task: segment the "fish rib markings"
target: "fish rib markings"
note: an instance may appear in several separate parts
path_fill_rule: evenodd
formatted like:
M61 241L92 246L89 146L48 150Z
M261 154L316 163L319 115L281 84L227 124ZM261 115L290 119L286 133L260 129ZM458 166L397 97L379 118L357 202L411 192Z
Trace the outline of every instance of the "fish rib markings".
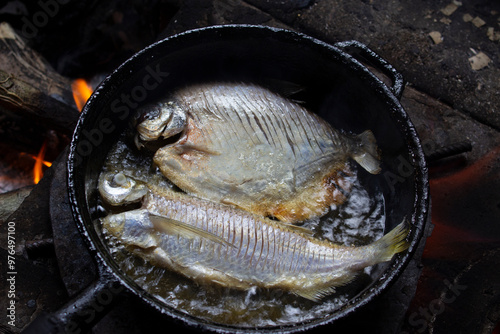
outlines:
M279 253L279 246L277 242L278 239L277 230L275 229L272 230L273 246L273 253L269 260L272 266L272 270L275 275L277 272L277 264L275 259L278 257Z
M324 138L325 136L320 137L319 132L320 130L315 122L310 123L312 122L310 115L306 114L306 112L302 110L297 116L297 120L296 121L298 132L303 134L305 138L304 144L307 141L311 150L314 155L323 155L327 153L324 149L320 142L318 142L317 138ZM309 131L307 131L304 123L308 126L306 127L312 129ZM314 141L311 140L311 136ZM308 150L303 150L306 152Z
M307 124L310 128L310 124L307 121L307 116L305 120L303 118L305 117L299 117L298 120L298 126L300 126L302 130L298 132L303 132L308 144L311 149L315 151L316 149L315 144L314 146L309 135L309 132L311 131L307 131L304 125L304 122L307 122ZM305 140L304 143L306 142ZM317 140L316 143L317 145Z
M234 219L230 219L231 225L232 240L231 242L234 246L235 243L236 234L236 227L237 221ZM242 216L238 215L235 217L241 221L241 217Z
M279 231L275 229L273 229L273 253L271 258L270 259L272 266L273 273L276 274L278 273L278 262L275 260L280 257L279 256L279 248L280 246L278 240L279 242Z
M297 249L296 255L296 259L294 263L294 267L292 268L292 272L296 273L294 272L300 273L302 268L302 263L304 259L305 253L303 245L304 245L304 240L297 237L296 238L296 242L295 242Z
M239 106L234 106L237 111L236 113L247 134L251 139L253 144L257 145L264 141L259 138L259 142L255 142L252 138L257 137L258 138L259 133L253 126L251 121L250 114L255 118L253 112L256 108L254 104L255 104L255 100L247 96L243 90L239 89L239 95L238 93L239 102ZM240 113L244 114L246 119L246 123L241 119ZM250 133L247 128L247 126L250 130Z
M245 125L241 117L240 112L241 108L241 104L245 102L241 97L240 89L233 90L236 94L229 96L227 94L227 90L223 89L219 89L218 93L221 95L214 96L214 106L221 105L223 106L224 112L227 116L226 118L230 124L234 134L235 134L235 138L238 138L240 134L237 130L237 125L234 120L232 116L236 115L239 119L241 126L245 131L247 135L246 137L249 138L253 145L257 144Z
M278 255L275 259L276 262L277 260L278 268L278 272L281 272L281 267L283 263L283 261L279 261L285 258L284 257L285 253L284 244L285 240L284 239L284 235L283 231L280 230L278 236L279 236L278 245Z
M224 233L219 234L219 228L222 226L216 222L218 221L214 219L211 219L210 212L210 206L211 205L207 204L206 213L206 219L211 221L212 228L213 232L212 233L218 236L222 236L221 237L224 241ZM215 248L216 246L215 253L213 254L217 254L216 259L221 259L220 254L221 256L221 244L214 244ZM210 217L210 219L207 218Z
M244 225L243 227L244 222L243 221L243 217L241 220L241 224L238 229L240 231L239 235L240 234L238 242L238 254L236 254L236 257L239 257L241 253L243 246L243 240L244 234L243 236L243 231Z
M220 214L218 212L216 216L217 217L215 217L218 223L222 225L223 229L223 238L226 240L231 240L231 234L233 222L232 219L228 220L227 222L222 219ZM227 264L229 252L233 250L229 250L224 252L224 260ZM233 238L233 242L230 243L234 245L234 240ZM226 227L227 224L227 229ZM227 237L226 235L227 232Z
M265 105L264 100L262 94L256 94L256 97L252 101L252 108L248 110L252 117L251 118L256 125L260 128L268 144L271 145L270 138L272 141L272 146L274 147L276 146L275 137L271 132L268 122L265 122L264 118L264 114L268 114L272 113L272 108ZM261 117L263 120L263 122L266 127L265 130L260 121ZM264 140L261 141L264 142Z
M226 223L222 222L222 224L216 219L215 218L215 223L219 225L221 225L222 229L222 238L225 240L229 240L229 236L226 237ZM210 210L208 214L209 217L213 217L214 214L212 208L210 208Z
M246 239L245 248L246 246L244 257L243 255L243 260L245 260L247 258L248 252L250 248L251 244L250 225L247 217L244 217L243 219L245 223L244 225L246 230L246 233L243 233L246 235Z
M260 121L258 116L253 118L255 119L254 120L261 133L263 134L265 140L265 144L266 143L270 145L271 143L269 138L267 134L265 129L263 127L261 121ZM260 111L255 111L258 112ZM266 126L267 128L267 123ZM274 138L273 141L274 143Z
M282 231L283 239L283 251L282 264L281 271L286 273L287 269L288 261L290 261L290 254L291 256L290 249L291 251L290 243L290 239L288 234L284 231Z
M280 111L279 113L275 112L277 117L276 118L280 123L280 127L283 132L290 130L290 126L286 126L285 123L287 120L291 112L290 111L286 102L278 97L277 96L278 100L272 101L270 101L271 110Z
M305 245L304 243L304 250L305 252L303 257L305 266L303 269L304 272L307 272L310 268L312 261L310 257L311 257L311 247L307 247L306 243Z
M227 134L223 131L221 131L221 127L224 124L225 120L218 109L213 110L212 105L205 104L200 112L195 113L193 108L191 111L191 114L196 114L197 119L195 124L200 124L200 128L207 134L207 137L203 137L204 141L208 139L207 147L215 147L216 152L228 141ZM214 115L216 119L215 122L205 115Z
M285 123L287 124L284 124L284 128L285 136L287 140L289 151L291 151L294 157L295 162L297 159L297 155L295 149L294 140L295 142L295 136L293 135L293 131L291 131L290 130L291 127L287 118L284 118L283 123ZM289 130L291 133L293 138L294 139L290 138Z
M276 113L269 113L268 111L268 107L264 106L264 111L265 118L269 121L265 123L273 124L277 124ZM271 132L270 135L273 139L273 141L275 143L274 139L277 139L278 144L279 143L281 151L285 149L281 140L281 136L279 135L277 130L278 126L273 126L270 128L274 131L274 136ZM268 106L271 102L271 101L266 95L262 95L263 100L267 101ZM274 148L279 149L276 144L275 145L274 143Z
M259 261L262 254L263 246L264 243L262 229L263 229L262 225L259 221L258 223L254 225L256 226L255 233L255 237L256 243L253 257L257 259L254 263L254 267L258 269L259 263Z
M255 109L254 113L259 115L255 118L256 123L260 126L265 136L267 143L273 147L277 147L276 140L275 142L275 137L271 132L270 125L268 124L274 124L272 123L266 122L265 119L267 116L267 107L264 105L263 100L261 100L257 102L258 107ZM262 126L263 123L264 124L266 128L265 130ZM260 120L260 119L264 119L263 120L262 125ZM276 129L273 129L275 132L276 133Z
M273 119L273 123L270 124L276 124L275 128L279 130L281 133L285 134L285 136L281 136L277 134L281 147L283 151L287 152L291 150L290 145L290 139L288 135L288 130L284 124L283 119L283 117L278 117L278 112L272 114ZM286 142L283 140L286 139Z
M295 113L290 113L290 119L293 123L293 131L294 135L297 134L300 138L300 139L296 141L301 144L303 143L304 144L309 141L307 137L307 134L303 131L299 131L300 121ZM299 156L296 160L296 161L305 159L304 158L303 153L304 149L299 149ZM299 147L301 146L303 145L299 145Z
M249 237L250 243L249 248L252 248L250 256L249 264L249 268L253 267L252 266L253 259L255 255L257 244L257 238L256 234L257 230L257 224L253 223L255 224L252 224L254 228L253 229L253 233L255 234L250 234L249 232ZM249 230L251 229L249 225ZM253 246L253 247L250 246L254 245Z
M219 105L213 99L215 94L211 94L210 100L208 97L206 92L202 89L201 93L205 98L205 104L203 110L206 112L217 115L221 122L209 122L204 126L210 127L212 133L218 134L222 134L223 139L222 141L218 140L219 147L223 147L229 143L233 148L234 151L237 151L234 141L229 131L227 131L227 126L228 120L226 116L226 112L220 110ZM201 119L201 124L203 124L207 121ZM218 138L220 136L213 136L214 138ZM221 107L224 108L223 104Z
M197 227L198 227L198 223L200 226L199 226L202 230L203 228L203 222L204 221L195 219L196 215L197 214L193 213L193 208L190 202L186 204L186 209L187 215L183 217L186 217L190 220L194 220ZM197 242L198 247L197 252L200 253L202 252L203 246L203 240L200 238ZM194 247L194 243L193 241L193 245Z
M259 138L261 143L269 142L268 135L260 123L258 119L257 113L260 114L260 110L265 110L261 103L261 97L252 90L247 90L249 91L243 93L244 95L243 102L247 109L243 108L243 112L247 115L248 122L249 122L253 131ZM256 131L258 127L260 131Z
M302 115L301 119L305 122L306 122L307 126L311 131L307 131L305 130L303 122L300 122L301 125L305 133L308 138L308 141L312 150L316 152L318 148L321 152L321 154L325 154L325 152L320 144L317 139L321 137L320 130L318 126L316 126L316 122L312 122L312 117L307 117L310 115L305 115L303 112ZM316 145L315 146L312 144L310 138L312 137ZM308 134L311 133L311 136Z
M263 143L265 138L259 138L262 136L260 131L258 131L258 128L253 124L256 123L251 121L256 119L255 114L252 110L246 110L248 111L243 111L246 117L247 124L250 129L252 134L252 138L255 137L257 141L256 145Z
M235 116L237 117L242 127L246 134L245 138L249 138L253 145L259 144L255 142L251 126L248 130L248 124L246 124L242 117L242 113L249 118L245 111L245 106L248 110L250 108L245 100L241 98L240 94L242 93L237 90L235 96L228 96L223 92L223 97L225 101L229 104L225 111L229 116L227 117L231 120L231 124L234 129L238 128L233 118ZM236 130L235 133L240 134L236 132Z
M291 241L292 243L293 249L291 254L290 255L290 266L288 270L290 272L292 272L292 268L294 263L296 247L296 243L294 242L292 242L292 240L294 241L296 240L293 240L292 236L289 235L288 238L288 246L290 246ZM289 252L290 254L290 251Z
M267 231L267 226L265 226L262 224L260 224L259 229L260 227L261 237L260 236L261 243L261 247L259 257L257 261L257 264L261 264L261 261L260 263L264 250L264 241L268 238L264 236L264 231L268 232Z

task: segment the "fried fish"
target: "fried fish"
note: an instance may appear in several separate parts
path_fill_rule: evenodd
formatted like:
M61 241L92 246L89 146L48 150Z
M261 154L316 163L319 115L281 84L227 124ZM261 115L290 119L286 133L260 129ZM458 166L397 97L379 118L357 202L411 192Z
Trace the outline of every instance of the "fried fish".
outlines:
M403 222L380 239L366 246L352 247L339 245L312 237L310 230L298 226L280 223L226 204L212 202L151 184L147 185L148 192L144 195L144 184L135 180L129 181L123 173L108 174L101 176L99 189L103 199L111 205L120 205L115 199L116 189L110 192L111 188L118 188L127 199L134 198L142 203L139 209L109 215L101 219L104 232L114 237L132 252L153 264L175 271L199 283L214 283L228 288L248 289L254 286L271 289L281 289L314 301L318 300L334 291L335 287L349 282L365 267L391 260L394 254L404 251L408 246L406 239L408 231Z
M170 97L155 104L146 106L139 112L140 118L137 125L137 144L178 136L178 140L158 149L154 156L154 161L167 178L184 191L202 198L234 205L261 216L270 216L289 224L320 216L327 212L331 205L343 202L350 187L344 177L350 174L348 163L349 158L353 159L369 172L374 174L380 171L379 157L373 134L368 130L357 136L351 136L334 129L325 121L299 104L260 86L242 83L195 84L174 92Z

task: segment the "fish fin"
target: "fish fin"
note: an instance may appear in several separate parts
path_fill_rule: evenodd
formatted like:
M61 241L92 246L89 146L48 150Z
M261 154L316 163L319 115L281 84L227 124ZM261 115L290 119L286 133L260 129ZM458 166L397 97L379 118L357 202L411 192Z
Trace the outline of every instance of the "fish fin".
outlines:
M177 149L181 148L182 149L180 155L188 152L201 154L206 155L211 155L216 156L221 155L221 153L214 150L210 150L210 149L201 145L197 145L192 143L183 143L185 144L181 144L177 145Z
M335 287L331 286L329 286L329 287L317 289L308 289L293 291L294 294L315 302L319 302L322 298L335 292Z
M350 271L348 275L343 275L338 277L334 280L321 287L311 288L293 291L292 292L297 295L313 301L318 302L323 298L335 292L337 287L345 285L349 283L356 277L356 273Z
M370 130L367 130L362 133L356 137L359 147L353 151L352 158L371 174L377 174L381 171L380 164L380 157L376 143L375 138L373 134Z
M371 244L378 250L377 263L380 262L390 261L394 255L407 249L410 246L406 240L406 238L409 232L409 228L407 227L404 221L401 223L388 233L378 240Z
M220 198L220 203L227 205L239 207L238 204L228 198L222 198L221 200Z
M270 78L265 78L265 85L272 90L285 97L288 98L301 92L305 91L305 86L289 81L280 79Z
M199 228L174 219L168 218L164 216L149 213L149 218L155 229L161 232L168 234L177 234L190 239L197 238L203 238L228 247L237 247L232 244L226 241L222 238L214 234Z
M139 150L140 150L146 146L141 142L139 138L139 134L136 134L134 137L134 142L136 146L138 149Z
M282 224L287 228L295 232L303 234L307 236L313 236L315 232L305 227L294 225L290 223L285 223L279 222Z

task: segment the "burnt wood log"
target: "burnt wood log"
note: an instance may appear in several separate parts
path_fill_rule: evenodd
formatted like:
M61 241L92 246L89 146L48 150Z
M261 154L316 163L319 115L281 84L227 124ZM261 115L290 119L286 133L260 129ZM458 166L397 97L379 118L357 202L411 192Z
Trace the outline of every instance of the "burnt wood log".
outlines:
M0 222L5 223L11 214L15 212L19 207L27 196L31 193L33 186L28 186L6 193L0 194Z
M9 23L0 23L0 112L21 116L34 122L40 122L46 129L53 129L65 134L71 134L78 118L79 114L72 97L70 80L60 75L36 52L27 46L23 40L12 28Z

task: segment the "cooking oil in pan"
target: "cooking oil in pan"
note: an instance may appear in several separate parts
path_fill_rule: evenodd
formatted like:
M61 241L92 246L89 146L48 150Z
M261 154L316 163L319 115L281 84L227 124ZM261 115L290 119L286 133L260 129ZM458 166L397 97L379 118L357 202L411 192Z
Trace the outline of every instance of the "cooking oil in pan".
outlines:
M258 327L290 325L323 317L340 307L370 284L372 273L377 267L368 267L346 286L337 288L336 293L326 297L319 302L311 301L280 290L272 290L253 288L245 291L223 288L213 285L201 285L178 274L152 265L141 258L131 254L118 242L112 238L108 238L109 250L123 272L133 279L136 283L160 302L174 309L209 322L244 327ZM355 175L348 177L351 184L351 189L348 198L342 205L332 207L328 214L320 218L307 221L301 225L312 230L315 237L332 241L339 244L357 246L367 244L380 238L384 235L385 215L383 195L376 187L365 183ZM152 157L141 153L127 144L125 140L119 142L108 156L106 168L110 169L126 171L139 179L168 183L154 167L144 169L144 166L152 166Z

